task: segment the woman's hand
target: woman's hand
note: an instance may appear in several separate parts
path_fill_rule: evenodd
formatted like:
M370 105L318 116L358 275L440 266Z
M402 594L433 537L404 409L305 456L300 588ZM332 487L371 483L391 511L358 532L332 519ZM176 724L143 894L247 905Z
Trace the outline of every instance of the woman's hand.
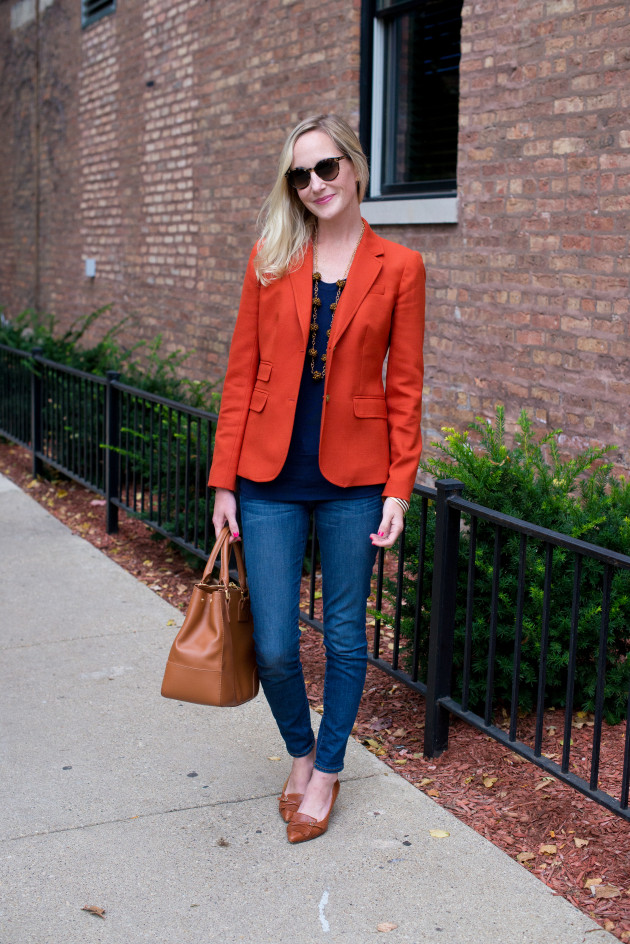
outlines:
M214 509L212 519L215 530L215 535L217 539L226 522L229 526L231 534L229 541L231 543L240 539L239 530L236 517L236 498L234 492L230 490L222 488L216 488L215 493Z
M400 505L391 498L387 498L384 503L382 520L379 526L377 534L370 534L371 541L374 546L388 548L392 546L402 532L404 524L404 518L403 511Z

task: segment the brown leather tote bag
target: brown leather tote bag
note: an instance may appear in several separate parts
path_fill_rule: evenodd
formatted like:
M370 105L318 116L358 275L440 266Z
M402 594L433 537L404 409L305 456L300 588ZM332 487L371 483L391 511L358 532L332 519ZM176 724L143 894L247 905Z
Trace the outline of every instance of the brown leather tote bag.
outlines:
M167 663L161 690L163 697L200 704L224 707L240 705L254 698L258 692L259 684L253 641L253 626L245 568L240 543L230 545L228 540L230 532L227 525L219 535L205 568L201 583L195 584L184 622L172 645ZM240 586L230 581L229 574L230 549L235 553ZM213 583L212 572L219 553L221 554L219 581Z

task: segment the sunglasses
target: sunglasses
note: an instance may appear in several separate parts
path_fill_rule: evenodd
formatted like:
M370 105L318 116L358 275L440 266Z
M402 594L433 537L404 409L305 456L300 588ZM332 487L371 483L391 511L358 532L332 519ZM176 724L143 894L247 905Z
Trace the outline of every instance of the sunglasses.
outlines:
M311 179L311 173L314 172L323 181L328 182L336 179L339 173L339 162L347 157L345 156L322 159L312 168L300 168L290 169L285 173L288 183L297 190L302 190L309 186Z

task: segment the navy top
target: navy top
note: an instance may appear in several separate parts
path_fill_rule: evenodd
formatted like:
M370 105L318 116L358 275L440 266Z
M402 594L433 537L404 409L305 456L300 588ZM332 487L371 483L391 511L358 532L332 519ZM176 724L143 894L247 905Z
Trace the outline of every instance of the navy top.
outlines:
M343 487L332 483L324 477L320 470L318 461L324 386L324 380L314 381L311 372L311 356L307 353L305 359L296 409L292 436L286 461L280 473L273 481L259 482L240 477L240 494L246 498L285 501L331 500L343 498L358 498L381 494L385 484L366 485ZM327 331L331 328L333 314L329 306L336 300L337 284L320 281L317 290L322 303L318 309L317 320L319 327L316 336L315 347L319 353L313 370L322 372L324 366L320 356L326 353L327 341ZM309 333L309 349L313 335Z

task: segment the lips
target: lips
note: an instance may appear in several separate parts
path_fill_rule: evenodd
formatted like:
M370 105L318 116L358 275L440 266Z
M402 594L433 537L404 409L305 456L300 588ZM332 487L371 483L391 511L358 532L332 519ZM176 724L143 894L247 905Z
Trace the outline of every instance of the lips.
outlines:
M322 197L315 200L315 204L321 206L327 204L334 196L334 194L330 194Z

